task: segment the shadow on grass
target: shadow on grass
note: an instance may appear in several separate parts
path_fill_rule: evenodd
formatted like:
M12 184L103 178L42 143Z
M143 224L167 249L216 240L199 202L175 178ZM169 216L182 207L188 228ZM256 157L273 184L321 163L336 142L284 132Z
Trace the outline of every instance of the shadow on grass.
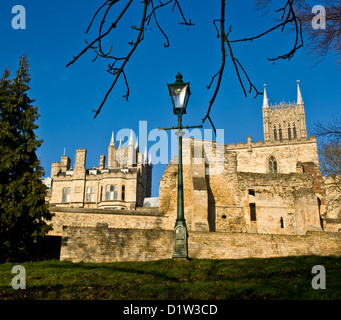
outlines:
M199 260L195 259L188 261L163 260L148 262L126 262L91 264L54 261L45 261L34 263L24 263L27 273L27 288L26 292L17 293L5 286L0 286L0 298L31 299L112 299L124 300L141 299L230 299L341 299L340 257L323 257L309 256L307 257L295 257L260 259L222 260ZM311 289L311 281L313 276L311 272L312 267L318 264L324 265L327 271L327 290L318 291ZM0 273L3 266L0 265ZM45 279L49 274L50 278Z

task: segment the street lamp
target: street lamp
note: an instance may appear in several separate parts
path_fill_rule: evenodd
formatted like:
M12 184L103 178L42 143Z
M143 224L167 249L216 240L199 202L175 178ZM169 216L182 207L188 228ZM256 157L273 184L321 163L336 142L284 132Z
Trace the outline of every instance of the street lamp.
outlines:
M169 92L172 99L173 105L173 110L174 114L175 114L182 117L183 114L186 114L186 109L190 94L189 82L185 84L182 80L182 76L179 72L176 77L176 82L171 84L167 84L168 86Z
M184 205L183 182L182 152L182 137L185 132L181 129L196 128L202 128L202 125L198 126L182 126L182 118L183 114L186 114L186 109L190 94L189 83L184 83L182 80L182 76L179 72L176 76L176 83L168 84L169 93L172 99L174 113L178 118L178 127L162 128L159 130L170 130L177 129L176 134L178 138L178 188L177 211L177 218L175 224L173 238L174 249L173 250L173 258L188 258L188 236L186 223L184 215Z

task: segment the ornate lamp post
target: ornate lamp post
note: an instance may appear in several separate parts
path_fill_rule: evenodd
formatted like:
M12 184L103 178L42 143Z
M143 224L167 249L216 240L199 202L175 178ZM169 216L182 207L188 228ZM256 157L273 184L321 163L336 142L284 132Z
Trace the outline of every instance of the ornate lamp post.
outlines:
M202 128L202 125L198 126L182 126L182 116L186 113L186 109L190 94L189 82L185 84L182 80L182 76L179 72L176 77L176 82L171 84L167 84L173 105L173 112L178 118L178 127L162 128L159 130L172 130L177 129L176 135L178 136L178 188L177 211L177 218L175 223L173 239L174 241L174 245L173 258L188 258L188 239L187 228L184 213L184 205L183 182L182 152L182 137L185 132L181 129L196 128Z

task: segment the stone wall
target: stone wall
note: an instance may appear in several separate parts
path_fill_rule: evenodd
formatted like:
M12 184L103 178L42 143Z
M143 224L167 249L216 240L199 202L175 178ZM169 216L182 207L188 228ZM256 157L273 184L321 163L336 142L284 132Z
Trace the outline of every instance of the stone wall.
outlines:
M245 232L275 234L303 234L309 231L321 230L318 199L314 191L321 193L321 182L315 173L319 173L317 165L310 162L300 163L301 172L296 172L297 165L293 162L294 172L280 173L266 173L262 168L257 172L245 172L237 170L240 162L238 151L229 151L229 148L223 147L221 151L215 143L210 144L211 150L203 143L197 147L201 153L196 151L195 141L188 139L184 139L183 165L184 199L185 217L189 231ZM160 182L159 197L160 211L165 212L175 220L177 207L177 159L172 159L165 171ZM256 206L256 219L251 219L251 202ZM313 138L308 145L317 147ZM271 153L270 142L265 149ZM252 190L254 194L251 199L249 192ZM303 170L311 167L310 173ZM267 158L263 154L264 166ZM217 157L220 151L224 154Z
M302 173L280 174L270 174L248 173L238 172L240 197L244 194L243 199L244 212L247 213L245 218L249 227L249 232L276 234L304 234L308 231L322 231L320 220L318 202L317 198L313 191L312 187L314 179L310 174ZM249 216L250 212L249 203L255 203L256 211L256 221L252 224ZM253 189L254 195L247 194Z
M60 259L75 262L105 262L128 261L148 261L172 258L173 248L173 232L166 230L121 229L109 228L104 224L100 224L96 227L63 227L61 254ZM341 256L341 233L309 232L305 235L276 235L233 233L190 232L188 240L189 257L203 259L228 259L261 258L306 255L332 255Z
M324 184L326 192L327 208L327 218L336 219L341 219L341 177L339 176L338 176L334 178L333 177L325 178L324 176Z
M318 165L318 155L316 139L314 136L307 139L299 139L280 142L281 141L271 142L263 142L259 141L255 143L250 140L246 143L230 144L225 148L229 151L233 151L237 152L238 164L237 170L244 172L269 173L268 159L273 155L276 159L279 173L291 173L296 172L296 166L297 162L313 162Z
M50 207L50 210L54 215L51 222L53 226L53 230L48 233L48 235L61 236L62 234L63 226L88 227L94 227L99 223L106 223L111 228L120 228L157 229L172 230L174 227L175 219L171 221L168 216L158 211L157 208L140 208L136 210L95 209L81 208L72 208Z
M60 260L69 260L73 262L104 262L127 261L146 261L171 258L173 249L172 244L172 231L134 229L119 229L107 228L104 224L99 224L98 227L90 228L92 227L64 227L63 233Z

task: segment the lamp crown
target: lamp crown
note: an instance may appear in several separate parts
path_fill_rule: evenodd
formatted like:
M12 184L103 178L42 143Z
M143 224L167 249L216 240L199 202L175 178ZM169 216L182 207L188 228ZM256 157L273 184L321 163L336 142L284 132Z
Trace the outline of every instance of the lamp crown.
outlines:
M176 82L174 83L179 84L183 83L182 78L183 80L183 77L179 71L178 74L176 76Z

